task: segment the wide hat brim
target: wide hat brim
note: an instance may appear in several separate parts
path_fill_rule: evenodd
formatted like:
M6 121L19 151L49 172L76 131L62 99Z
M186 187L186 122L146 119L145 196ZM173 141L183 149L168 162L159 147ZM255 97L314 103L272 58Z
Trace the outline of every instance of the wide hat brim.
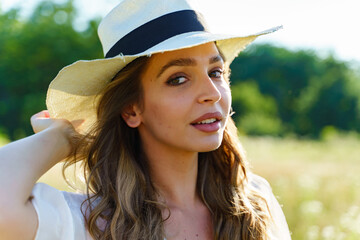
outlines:
M188 48L211 42L215 42L226 59L226 62L230 64L233 60L242 50L259 36L274 32L281 28L280 26L259 33L243 36L234 35L214 34L206 32L191 32L179 35L168 39L145 51L140 54L128 56L121 55L111 58L91 60L89 61L80 60L62 69L50 84L47 94L46 103L50 116L54 118L66 119L71 121L83 119L84 123L77 129L82 133L87 133L96 121L96 109L99 97L106 86L117 73L129 63L140 56L150 56L157 53Z

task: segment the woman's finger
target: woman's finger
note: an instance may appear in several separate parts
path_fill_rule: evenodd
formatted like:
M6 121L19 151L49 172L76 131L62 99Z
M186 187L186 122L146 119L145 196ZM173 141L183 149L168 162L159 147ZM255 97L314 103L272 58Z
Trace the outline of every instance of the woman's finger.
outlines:
M42 111L37 113L33 115L30 119L31 124L34 132L37 133L47 128L52 124L54 123L54 119L50 118L50 115L47 109Z
M31 124L34 132L37 133L41 131L42 131L47 128L53 123L53 119L49 118L41 117L36 117L31 119Z
M42 111L37 113L32 116L31 119L36 118L50 118L50 116L48 110L44 110Z

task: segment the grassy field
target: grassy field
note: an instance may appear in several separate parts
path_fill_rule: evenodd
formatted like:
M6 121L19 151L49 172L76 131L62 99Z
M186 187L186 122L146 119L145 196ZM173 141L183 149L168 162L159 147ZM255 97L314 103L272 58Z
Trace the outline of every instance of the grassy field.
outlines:
M243 144L248 153L248 157L254 172L266 178L272 186L273 191L282 205L292 234L292 238L296 240L313 240L317 239L336 240L360 240L360 141L354 137L343 137L325 141L303 141L287 139L247 138L242 139Z
M357 137L347 137L335 138L325 141L318 141L287 139L257 138L240 137L247 152L248 158L252 166L253 171L267 179L272 186L273 191L282 205L294 240L356 240L360 238L360 141ZM57 165L43 176L39 181L47 183L62 190L71 190L64 182L61 175L61 165Z

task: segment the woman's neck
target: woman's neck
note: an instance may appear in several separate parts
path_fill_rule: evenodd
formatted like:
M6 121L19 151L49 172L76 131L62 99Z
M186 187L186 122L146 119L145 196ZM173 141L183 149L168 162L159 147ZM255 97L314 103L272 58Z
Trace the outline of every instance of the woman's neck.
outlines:
M184 208L190 208L197 204L199 201L196 191L196 187L198 167L198 153L178 151L174 149L157 149L153 147L150 149L144 149L148 162L152 181L155 186L168 207Z

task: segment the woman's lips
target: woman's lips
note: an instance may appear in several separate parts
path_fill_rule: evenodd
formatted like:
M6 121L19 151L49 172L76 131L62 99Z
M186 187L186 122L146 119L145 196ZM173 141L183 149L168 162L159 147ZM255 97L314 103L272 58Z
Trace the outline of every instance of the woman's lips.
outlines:
M212 113L207 113L198 118L191 123L192 126L201 131L206 132L214 132L218 131L221 127L222 114L219 112L216 112Z

